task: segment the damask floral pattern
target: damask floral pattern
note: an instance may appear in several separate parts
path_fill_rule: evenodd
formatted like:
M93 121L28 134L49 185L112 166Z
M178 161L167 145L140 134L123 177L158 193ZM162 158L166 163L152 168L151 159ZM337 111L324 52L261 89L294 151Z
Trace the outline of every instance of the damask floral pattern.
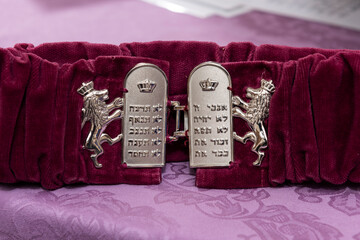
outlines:
M163 173L163 183L157 186L132 186L128 185L100 186L78 186L63 188L52 192L43 190L38 185L0 185L0 239L199 239L231 239L248 240L271 239L277 240L288 239L347 239L360 240L360 187L355 185L335 186L313 185L282 186L278 188L222 190L196 188L194 174L188 167L188 163L168 163ZM58 1L35 0L37 1L3 1L3 5L11 6L12 12L2 9L5 14L0 15L4 26L0 30L2 47L9 47L19 42L26 41L38 44L43 42L82 39L87 41L115 43L135 41L168 40L173 39L214 41L222 45L232 41L250 41L256 44L281 44L303 47L340 48L360 49L359 32L258 12L254 12L230 19L214 18L203 20L179 14L174 14L137 1ZM166 18L172 19L167 24L157 29L145 27L140 32L137 24L128 21L134 14L148 16L136 23L155 27ZM68 31L58 31L53 24L62 22ZM44 21L44 16L51 16L51 22ZM106 29L121 29L118 33ZM126 8L114 7L124 3ZM41 31L39 24L49 31ZM121 20L126 23L119 26ZM62 21L66 18L72 21ZM24 25L24 18L28 23Z
M295 191L299 196L299 200L307 202L316 203L320 203L326 201L328 205L341 212L349 216L360 215L360 187L355 185L343 186L332 186L328 187L319 185L312 186L308 186L296 187Z
M34 193L22 195L21 197L12 199L3 206L2 211L2 221L6 220L5 224L6 228L1 228L0 235L0 239L26 239L30 238L37 239L110 239L147 239L161 239L168 233L176 234L177 223L173 220L171 216L166 216L150 206L144 206L132 207L130 203L118 200L116 194L107 191L91 190L79 191L75 189L69 189L70 193L58 194L43 190ZM158 232L151 231L151 229L158 229ZM12 211L7 211L4 209L12 209Z
M0 185L0 239L235 239L248 240L271 239L275 240L292 239L328 240L347 239L360 240L359 186L336 186L302 185L271 188L219 190L195 188L194 172L188 168L188 163L168 163L163 175L163 181L160 185L144 186L122 185L94 186L76 186L59 189L55 191L45 191L37 186L27 185L18 185L14 186Z
M232 220L240 220L257 233L261 239L327 239L331 240L340 239L343 235L335 228L327 224L320 222L318 217L310 213L290 211L286 206L282 205L265 204L264 200L271 198L271 194L265 189L218 190L206 191L208 190L197 189L193 187L194 181L194 177L187 177L190 173L183 163L172 164L170 173L164 175L164 182L162 187L156 186L151 188L160 192L154 199L156 203L160 204L170 202L175 204L194 205L198 211L212 218L218 218ZM172 183L176 180L177 184Z

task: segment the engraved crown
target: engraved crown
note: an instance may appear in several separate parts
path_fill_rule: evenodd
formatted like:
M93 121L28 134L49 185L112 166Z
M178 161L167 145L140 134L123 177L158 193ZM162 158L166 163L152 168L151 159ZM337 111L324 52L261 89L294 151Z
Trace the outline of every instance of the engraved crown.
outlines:
M200 81L200 83L199 83L203 91L214 91L218 85L219 83L219 82L212 80L209 78L205 79L207 80Z
M83 82L81 87L77 89L77 92L83 96L84 96L90 92L94 90L94 84L91 80L90 82L84 83Z
M269 92L270 93L274 93L275 91L275 86L272 82L272 80L268 81L264 79L262 79L261 82L261 88L262 88Z
M156 83L152 81L148 80L150 79L146 79L143 81L138 83L137 85L140 91L141 92L148 93L152 93L156 86Z

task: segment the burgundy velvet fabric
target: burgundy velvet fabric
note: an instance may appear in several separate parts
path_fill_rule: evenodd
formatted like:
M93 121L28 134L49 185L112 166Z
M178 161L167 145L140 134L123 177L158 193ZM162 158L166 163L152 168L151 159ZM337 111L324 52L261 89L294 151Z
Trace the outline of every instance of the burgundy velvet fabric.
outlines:
M161 182L161 168L129 169L121 164L121 143L110 146L103 144L105 152L98 160L103 164L103 169L95 169L89 157L90 153L81 147L86 135L87 126L81 131L81 119L82 97L76 91L82 82L93 81L96 89L109 89L110 100L122 95L122 83L128 71L138 63L145 62L156 64L167 74L169 81L169 100L177 100L186 105L187 93L187 79L192 69L202 62L213 61L221 63L230 73L233 83L233 94L245 99L246 87L259 87L261 78L272 79L277 87L271 101L269 118L265 122L268 132L269 144L263 164L259 167L251 166L256 157L251 151L252 143L234 143L235 155L234 163L227 168L196 169L196 185L200 187L225 188L260 187L280 184L289 181L296 183L307 181L326 181L338 185L346 181L360 182L360 51L311 49L268 45L256 46L250 43L232 43L224 47L205 42L174 42L126 43L119 46L101 44L79 43L48 43L37 47L27 44L20 44L8 49L0 49L0 129L2 150L0 154L0 182L40 182L44 188L55 189L67 184L79 183L106 184L124 183L137 184L155 184ZM188 151L185 139L167 144L167 161L188 161ZM243 120L234 118L234 129L240 136L250 129ZM113 121L106 130L112 137L120 132L120 121ZM174 113L170 113L168 121L168 135L173 132L175 125Z

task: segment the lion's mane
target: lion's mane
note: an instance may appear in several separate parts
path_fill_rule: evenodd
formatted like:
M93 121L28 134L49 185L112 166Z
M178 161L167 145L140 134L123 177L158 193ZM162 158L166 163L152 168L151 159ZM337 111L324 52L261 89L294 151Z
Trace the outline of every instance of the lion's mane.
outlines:
M268 117L269 113L269 107L271 95L268 91L267 91L263 89L258 93L260 94L255 94L254 98L250 100L246 114L245 114L247 118L252 125L258 124L265 120Z
M100 100L98 96L94 94L85 99L84 103L85 115L86 119L91 119L95 122L92 123L96 126L103 126L103 125L106 121L109 114L107 107L105 102Z

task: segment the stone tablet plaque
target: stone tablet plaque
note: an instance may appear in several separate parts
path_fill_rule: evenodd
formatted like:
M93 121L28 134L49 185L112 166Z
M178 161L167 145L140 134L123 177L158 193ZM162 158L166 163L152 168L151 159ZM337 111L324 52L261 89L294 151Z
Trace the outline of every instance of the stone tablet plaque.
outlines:
M229 89L231 88L231 79L229 73L219 64L211 62L206 62L196 67L190 75L188 82L188 103L189 125L190 151L190 167L194 168L199 167L219 167L228 166L233 160L233 138L232 115L232 93Z
M122 125L123 139L123 162L129 167L162 167L165 163L166 124L166 113L168 85L167 79L165 73L156 65L144 63L140 63L133 68L128 74L124 82L124 88L128 90L124 95L124 108L123 106L124 116Z

